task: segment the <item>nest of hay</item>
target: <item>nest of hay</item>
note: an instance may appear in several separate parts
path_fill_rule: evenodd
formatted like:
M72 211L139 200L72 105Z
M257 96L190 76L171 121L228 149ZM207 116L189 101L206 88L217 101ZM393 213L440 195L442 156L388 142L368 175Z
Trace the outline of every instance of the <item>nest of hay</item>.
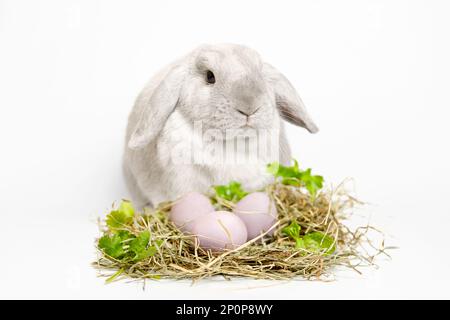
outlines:
M368 225L352 229L347 226L345 222L357 204L362 204L343 190L342 185L334 190L321 190L313 200L310 195L301 188L275 183L267 186L266 191L276 204L279 216L278 222L273 226L274 234L269 238L265 233L233 250L214 253L204 250L196 245L195 237L184 234L167 219L172 203L164 203L154 210L145 210L143 214L135 216L133 223L123 229L135 235L148 229L151 236L150 243L158 243L156 253L152 256L137 262L123 261L112 258L98 248L98 259L93 265L100 270L114 270L114 274L100 274L109 276L107 282L121 278L148 279L157 279L161 278L197 280L218 275L228 278L233 277L246 277L258 279L286 280L295 278L324 280L333 275L332 270L339 266L344 266L359 272L359 267L374 265L374 258L382 253L386 254L383 240L379 245L374 245L368 236L369 231L380 232ZM295 220L301 227L301 234L318 231L330 236L334 239L336 251L332 254L296 248L295 242L283 233L282 229L288 225ZM216 208L228 210L232 209L235 204L212 195Z

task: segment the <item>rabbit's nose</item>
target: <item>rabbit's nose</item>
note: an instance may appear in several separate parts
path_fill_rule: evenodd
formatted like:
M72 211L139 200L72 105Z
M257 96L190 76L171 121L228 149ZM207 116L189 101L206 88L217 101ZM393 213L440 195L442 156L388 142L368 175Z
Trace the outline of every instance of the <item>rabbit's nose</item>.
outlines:
M249 108L246 109L236 108L236 111L243 115L247 116L248 117L254 114L258 111L260 107L256 107L258 108L253 108L249 109Z
M243 115L248 116L250 116L245 112L241 110L237 109L236 109L237 112Z

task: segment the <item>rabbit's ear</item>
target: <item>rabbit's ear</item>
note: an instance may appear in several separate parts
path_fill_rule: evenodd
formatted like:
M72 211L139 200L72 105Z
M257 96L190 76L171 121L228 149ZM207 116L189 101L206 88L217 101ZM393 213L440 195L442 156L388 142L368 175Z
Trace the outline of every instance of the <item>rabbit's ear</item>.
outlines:
M295 125L300 126L308 130L309 132L314 133L318 132L318 128L314 123L308 114L302 101L295 89L284 75L268 63L264 63L263 68L263 73L266 80L273 89L275 93L276 105L283 118L287 121Z
M141 107L142 113L128 143L128 147L132 149L140 149L144 147L154 139L160 132L163 128L168 118L173 111L178 101L182 84L184 80L185 68L181 65L176 65L171 68L159 84L153 91L150 97L146 96L144 92L142 99L141 97L137 103L145 104Z

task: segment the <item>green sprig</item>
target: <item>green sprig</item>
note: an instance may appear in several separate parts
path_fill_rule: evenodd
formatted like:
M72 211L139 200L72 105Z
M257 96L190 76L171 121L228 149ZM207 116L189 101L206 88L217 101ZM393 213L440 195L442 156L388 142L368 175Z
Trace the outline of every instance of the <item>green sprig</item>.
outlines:
M215 191L217 196L224 199L229 201L236 202L240 200L248 194L248 193L243 190L241 184L235 181L231 181L228 185L218 185L213 187Z
M132 224L135 212L131 202L127 200L123 200L117 210L114 210L109 213L106 218L106 223L108 227L109 227L111 231L116 231L128 225Z
M325 255L332 254L336 249L333 238L320 232L312 232L305 235L303 237L300 235L301 227L296 221L292 221L290 225L282 229L282 233L293 239L296 243L296 249L305 249L312 252L321 253L323 252Z
M98 246L104 253L113 258L125 262L132 261L137 262L150 257L154 255L157 250L156 245L150 245L150 232L147 230L143 231L136 235L128 231L123 229L130 226L133 222L134 214L134 209L130 201L122 201L118 209L112 211L107 215L106 224L108 229L102 237L98 241Z
M297 160L294 159L294 163L293 166L284 166L277 162L275 162L268 164L267 169L268 172L278 178L281 178L281 182L286 185L290 185L298 187L305 187L308 191L313 199L314 199L317 193L323 186L324 177L317 175L312 175L312 169L310 168L303 170L300 169Z

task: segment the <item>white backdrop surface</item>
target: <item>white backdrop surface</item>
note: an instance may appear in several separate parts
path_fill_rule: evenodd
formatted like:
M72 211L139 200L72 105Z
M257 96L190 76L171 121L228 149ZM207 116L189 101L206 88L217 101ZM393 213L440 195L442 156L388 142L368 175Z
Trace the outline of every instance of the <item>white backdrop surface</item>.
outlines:
M0 201L0 298L135 298L140 299L231 298L450 298L448 232L450 226L449 183L450 58L450 3L445 1L149 1L0 1ZM145 291L140 283L119 283L105 285L90 264L95 258L94 239L98 234L96 218L105 214L112 202L128 196L120 169L126 117L138 92L157 69L200 44L210 42L232 42L245 44L259 51L264 58L285 73L298 90L321 131L316 136L294 126L287 126L294 157L324 176L329 183L337 183L348 177L354 178L357 197L370 203L362 212L369 214L371 221L387 232L388 244L398 246L391 261L380 261L380 269L366 269L362 275L349 272L339 273L337 280L329 283L301 281L279 282L244 280L223 281L219 280L203 281L193 286L184 281L147 282Z

